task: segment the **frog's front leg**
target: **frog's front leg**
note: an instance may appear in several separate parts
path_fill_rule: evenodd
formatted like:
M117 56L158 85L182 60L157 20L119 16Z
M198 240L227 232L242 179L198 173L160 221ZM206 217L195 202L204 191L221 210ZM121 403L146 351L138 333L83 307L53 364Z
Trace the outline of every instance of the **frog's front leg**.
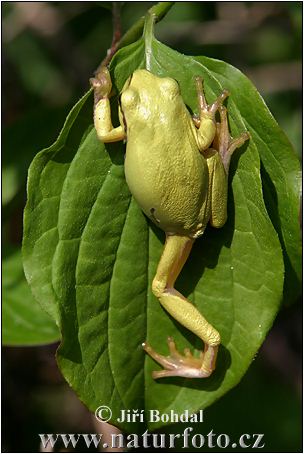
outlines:
M161 371L153 372L153 378L159 378L172 376L176 376L194 378L201 378L210 376L215 367L217 352L220 341L220 335L206 320L196 308L196 307L174 288L174 284L180 272L190 253L194 240L186 236L176 235L167 235L164 248L152 286L152 291L169 314L185 327L202 339L205 344L204 352L201 352L200 358L196 358L190 353L189 349L185 349L185 356L181 355L176 349L173 340L169 337L168 342L171 355L167 357L160 355L154 351L150 345L145 342L143 345L144 350L154 359L165 368Z
M194 117L193 120L195 125L198 129L196 131L196 137L197 145L200 151L206 150L210 146L214 139L216 132L216 126L215 115L217 111L222 105L224 101L229 95L228 90L224 89L222 93L219 96L212 104L208 105L204 93L203 86L203 82L201 77L197 76L195 79L198 99L198 107L199 113L198 117Z
M118 127L114 128L111 119L111 111L109 97L111 91L112 85L109 72L107 68L103 67L95 78L90 79L91 86L94 88L94 124L98 139L104 143L115 142L125 139L125 128L121 125Z

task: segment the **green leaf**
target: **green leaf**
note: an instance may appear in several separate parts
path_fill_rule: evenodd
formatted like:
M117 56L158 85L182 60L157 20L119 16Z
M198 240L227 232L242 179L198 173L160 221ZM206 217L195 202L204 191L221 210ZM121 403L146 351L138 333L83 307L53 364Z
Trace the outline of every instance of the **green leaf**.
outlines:
M67 171L75 153L75 146L79 147L86 130L90 126L89 109L86 116L81 115L80 111L91 92L88 92L74 107L68 116L62 131L54 145L38 154L33 161L29 169L27 190L28 194L27 204L24 213L24 226L23 259L25 274L35 297L43 307L55 320L59 325L57 302L52 283L52 258L55 252L58 241L58 231L57 227L60 196ZM56 155L63 147L65 151L64 155L59 160ZM75 120L78 116L78 124L75 125ZM49 161L53 164L47 167Z
M34 300L24 276L21 255L21 251L14 247L5 247L2 271L2 275L3 303L2 308L3 344L12 346L23 345L38 345L51 343L59 340L60 336L57 327L50 317L43 311L35 300Z
M125 182L123 166L124 145L118 144L105 146L98 141L92 123L93 103L91 93L87 93L72 110L57 142L35 158L29 172L28 201L25 213L24 256L25 270L36 297L59 319L63 338L57 357L63 375L92 412L100 405L111 406L113 414L112 422L127 431L139 430L139 423L120 423L116 421L121 409L157 409L164 413L170 410L181 412L187 409L191 412L207 407L239 382L253 359L272 323L282 298L283 280L283 259L279 239L265 207L260 172L260 143L266 143L261 153L265 169L267 160L262 155L275 155L280 142L283 151L276 157L286 162L293 159L292 150L267 109L261 107L260 97L247 80L240 80L237 88L232 81L240 72L226 64L209 59L197 59L179 54L156 41L147 28L145 38L120 50L115 56L110 67L114 87L119 92L128 76L136 69L148 65L151 71L160 76L171 76L178 80L184 100L191 110L195 111L197 102L193 77L199 75L204 77L208 101L212 101L225 86L233 93L228 101L229 119L233 138L248 128L252 136L248 144L236 152L231 165L229 188L228 222L221 230L207 228L204 236L197 241L176 286L185 296L189 298L220 332L222 339L216 370L210 378L202 380L170 379L157 382L152 379L151 371L159 367L142 352L141 343L147 339L157 351L167 354L166 337L172 334L179 347L201 348L201 342L167 316L150 290L164 241L164 233L149 223L131 196ZM280 162L284 184L276 183L277 197L287 205L294 196L292 179ZM243 108L241 98L249 90L250 104L259 108ZM294 226L295 201L290 206L290 222ZM113 109L117 111L117 98L113 98ZM148 424L154 429L164 423ZM263 124L268 133L259 128L259 123Z

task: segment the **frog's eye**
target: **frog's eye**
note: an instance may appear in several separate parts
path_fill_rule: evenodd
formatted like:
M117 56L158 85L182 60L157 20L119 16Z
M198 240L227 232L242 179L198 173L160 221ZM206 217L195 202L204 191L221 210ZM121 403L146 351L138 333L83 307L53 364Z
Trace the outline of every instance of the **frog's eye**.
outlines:
M178 82L174 79L170 78L166 78L162 79L162 90L167 93L176 95L180 93L180 90Z
M121 105L124 107L129 107L138 103L139 99L138 92L131 88L129 88L123 92L120 99L121 101Z

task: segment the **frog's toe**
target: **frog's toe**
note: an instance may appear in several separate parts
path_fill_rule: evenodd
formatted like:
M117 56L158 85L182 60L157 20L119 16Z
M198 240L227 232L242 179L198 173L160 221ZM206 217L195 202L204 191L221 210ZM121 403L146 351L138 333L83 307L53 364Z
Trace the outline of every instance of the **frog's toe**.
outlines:
M218 347L206 347L205 351L200 353L200 357L198 358L194 357L189 348L184 349L184 355L180 354L176 348L175 342L170 336L168 339L168 344L170 355L168 356L159 355L147 342L143 343L143 349L157 362L165 368L160 371L154 371L151 376L155 379L167 377L172 377L176 376L188 378L205 378L210 376L214 369L215 365L216 352Z
M92 78L90 78L90 83L94 90L95 94L99 100L100 99L106 97L110 94L112 88L112 84L109 72L107 68L106 67L102 67L96 76Z

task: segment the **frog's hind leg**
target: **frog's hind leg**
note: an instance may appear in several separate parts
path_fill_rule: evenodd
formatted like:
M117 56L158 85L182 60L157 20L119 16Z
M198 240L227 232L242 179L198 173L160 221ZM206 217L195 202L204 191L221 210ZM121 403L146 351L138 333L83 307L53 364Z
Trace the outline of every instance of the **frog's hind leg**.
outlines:
M208 167L209 179L209 188L208 193L210 196L210 217L209 221L212 226L218 228L222 227L225 223L227 219L227 204L228 182L227 175L218 151L214 149L208 149L205 153L206 162Z
M186 355L181 355L176 349L174 342L172 338L168 338L168 343L170 352L170 356L165 357L155 352L149 344L145 343L143 345L144 350L155 360L165 368L161 371L153 372L153 378L159 378L171 376L177 376L195 378L207 377L211 374L215 367L216 358L218 347L220 343L220 335L206 320L196 308L193 304L192 304L174 288L174 284L180 272L190 253L194 240L186 236L174 235L167 235L166 241L163 253L159 263L156 275L153 281L152 288L153 293L158 297L161 304L171 316L188 329L202 339L205 344L204 352L201 353L199 358L194 357L187 348L184 352Z
M219 106L220 119L220 123L217 123L217 131L211 148L205 151L204 154L208 168L209 178L209 189L211 209L210 224L214 227L219 228L223 226L227 220L227 216L228 174L231 157L236 148L242 146L249 137L249 133L247 132L242 133L239 137L232 139L229 132L227 116L227 109L223 106Z

